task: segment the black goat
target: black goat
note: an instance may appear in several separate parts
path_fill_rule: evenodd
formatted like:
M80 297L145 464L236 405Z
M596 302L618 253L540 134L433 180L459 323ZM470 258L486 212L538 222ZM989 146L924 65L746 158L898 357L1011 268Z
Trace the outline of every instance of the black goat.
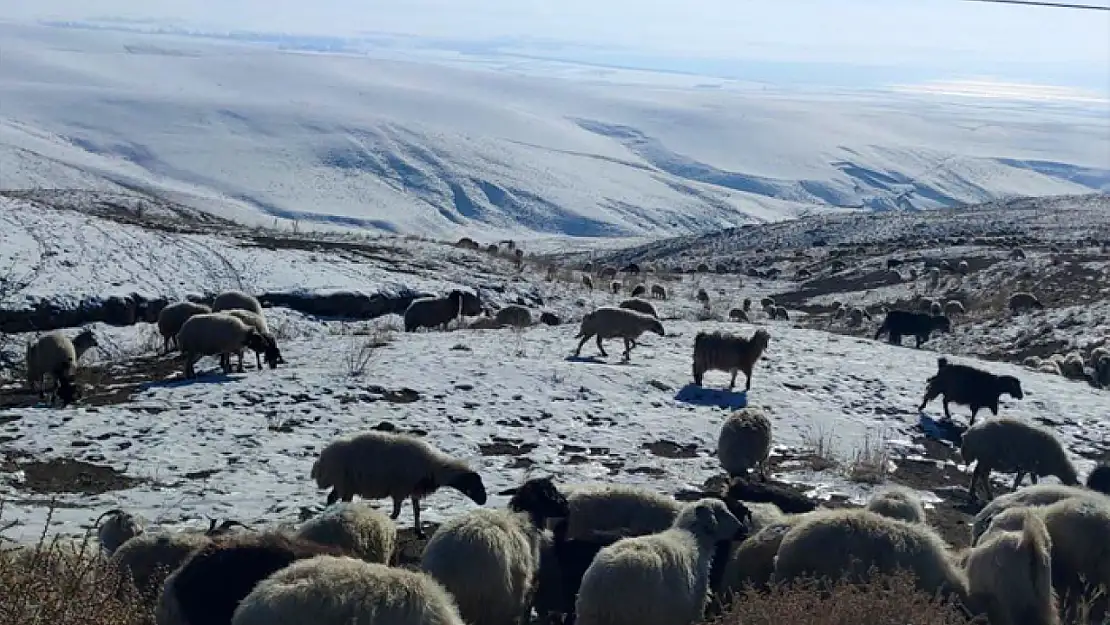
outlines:
M996 375L967 365L951 364L943 356L938 361L938 372L927 380L926 392L918 411L923 411L927 404L937 397L941 395L946 419L951 419L949 404L953 403L970 406L971 410L971 417L969 425L974 425L977 412L983 408L989 408L994 416L998 416L999 399L1002 394L1007 394L1016 399L1020 399L1024 397L1020 382L1016 377L1008 375Z
M1086 485L1089 489L1110 495L1110 465L1104 464L1098 464L1092 471L1087 478Z
M796 514L813 511L817 506L813 501L797 490L789 486L763 481L749 481L741 477L731 479L724 493L724 499L727 503L731 501L738 502L771 503L787 514Z
M887 315L874 337L876 341L886 332L889 336L889 342L900 346L902 335L913 335L916 339L916 348L920 348L929 338L932 332L936 331L951 332L951 321L946 315L935 315L898 310L891 310Z

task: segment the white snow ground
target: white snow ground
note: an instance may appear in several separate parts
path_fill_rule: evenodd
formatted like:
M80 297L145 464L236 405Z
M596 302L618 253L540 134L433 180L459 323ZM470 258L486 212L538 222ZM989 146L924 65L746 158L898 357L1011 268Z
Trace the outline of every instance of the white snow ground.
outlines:
M756 221L776 221L817 209L935 207L1019 195L1082 193L1108 186L1104 109L1003 102L984 107L934 97L897 94L807 94L713 79L693 84L640 71L635 79L545 73L540 63L528 71L400 61L348 54L305 53L190 37L53 28L0 23L5 58L0 67L0 188L41 186L116 189L119 185L155 189L233 218L260 224L279 216L338 228L357 227L448 237L474 232L495 235L637 236L699 232Z

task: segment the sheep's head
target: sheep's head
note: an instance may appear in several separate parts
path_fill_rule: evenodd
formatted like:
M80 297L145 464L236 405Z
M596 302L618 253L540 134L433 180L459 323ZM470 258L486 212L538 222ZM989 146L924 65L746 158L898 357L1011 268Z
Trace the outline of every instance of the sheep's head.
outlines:
M266 343L264 351L263 349L264 358L271 370L275 369L278 364L286 364L277 345L276 339L273 336L263 335Z
M98 538L103 549L110 554L115 552L118 548L128 540L143 533L144 529L142 522L135 516L120 509L114 509L106 512L96 519L94 524L97 528Z
M71 340L75 348L78 352L82 353L94 347L98 347L99 345L98 340L91 328L86 328L77 335Z
M243 341L244 346L256 352L265 352L267 345L267 341L264 335L254 329L250 329L247 333Z
M1020 382L1015 376L1004 375L999 377L1000 387L1001 392L1005 393L1016 399L1023 399L1024 395Z
M487 500L487 493L483 482L479 474L474 471L467 471L462 473L446 484L447 485L459 491L479 505L484 505Z
M536 518L542 519L564 517L569 516L569 505L567 499L558 489L553 482L551 477L530 479L520 486L513 495L509 502L510 509L519 512L529 512Z
M662 324L658 319L652 318L648 325L648 330L660 336L665 336L665 332L664 328Z
M764 329L760 329L755 332L750 340L750 343L755 351L760 354L765 351L769 343L770 337L769 333Z
M704 498L692 504L689 508L681 513L675 523L701 537L715 542L731 539L743 530L743 525L729 510L723 501L713 498Z
M1065 455L1061 454L1059 461L1060 465L1054 473L1054 474L1063 484L1071 486L1079 485L1078 475L1074 465L1069 461Z

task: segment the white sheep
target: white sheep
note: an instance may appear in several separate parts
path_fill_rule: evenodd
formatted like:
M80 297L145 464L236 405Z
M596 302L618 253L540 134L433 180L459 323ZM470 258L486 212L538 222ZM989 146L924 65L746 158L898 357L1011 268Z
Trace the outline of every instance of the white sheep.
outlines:
M295 533L297 537L342 549L346 553L367 561L389 564L395 549L397 533L395 524L383 513L376 510L365 504L353 502L341 502L327 508L324 512L302 524Z
M926 515L924 507L919 497L913 492L903 488L889 487L874 494L864 508L880 515L913 523L926 523Z
M608 484L564 488L569 506L567 536L570 540L584 538L598 532L618 532L630 536L650 534L665 530L671 526L682 507L675 499L641 487L626 485Z
M964 557L969 596L969 606L986 614L991 625L1060 625L1056 602L1052 586L1053 571L1057 568L1051 539L1044 523L1033 516L1025 518L1015 531L997 533L980 545L968 551Z
M1037 507L1049 505L1065 499L1093 497L1110 505L1110 499L1100 493L1081 487L1056 484L1040 484L1025 487L1010 493L1004 494L992 500L977 513L973 521L971 537L971 545L977 544L990 525L994 517L1009 509L1024 507Z
M1054 475L1067 485L1078 485L1078 475L1061 444L1050 432L1013 418L1000 418L981 422L969 428L963 435L961 446L961 455L966 463L977 462L968 489L969 496L975 501L978 497L977 485L982 485L989 499L993 499L993 489L990 482L991 470L1016 474L1013 488L1016 490L1027 472L1035 485L1039 476Z
M783 538L792 527L814 513L804 513L796 515L787 515L763 525L734 549L726 565L719 594L726 599L733 594L743 592L750 588L762 590L768 588L774 575L775 559ZM744 502L753 513L753 529L757 514L752 504Z
M256 330L232 315L218 312L191 316L183 325L177 336L177 340L184 357L184 374L187 379L196 377L194 366L197 360L204 355L220 355L224 373L230 373L230 354L239 352L244 346L254 350L267 352L267 360L271 362L271 350L276 347Z
M343 557L321 556L295 563L260 582L235 610L231 625L465 625L451 596L435 581L423 573Z
M213 312L209 306L188 301L183 301L168 305L161 310L158 317L157 325L164 342L164 352L169 352L171 347L178 348L177 335L181 327L187 319L195 315Z
M209 544L211 539L202 532L192 531L168 532L159 531L140 534L126 541L114 552L109 560L109 565L115 568L125 576L129 576L136 589L152 603L167 577L184 562L191 553Z
M113 509L99 516L95 523L101 547L106 554L110 556L123 544L130 539L143 533L145 529L142 520L134 515L119 509Z
M63 376L72 377L75 373L75 367L81 356L90 349L97 346L98 342L91 329L87 328L71 339L58 330L41 337L34 342L27 345L26 354L26 378L28 386L32 391L37 390L40 398L44 397L44 378L48 374L54 377L56 389L60 382L59 378Z
M730 476L747 475L748 471L754 468L760 476L767 477L767 462L770 454L772 437L772 427L770 421L761 409L749 407L734 412L727 418L721 429L718 440L717 455L722 467Z
M228 309L223 313L236 317L265 337L269 343L273 345L275 351L272 352L271 368L284 362L280 354L280 351L276 351L276 340L270 331L265 317L261 314L246 310L240 309ZM243 371L243 350L241 349L237 352L238 360L238 370ZM256 366L260 371L262 368L262 352L256 352Z
M254 297L241 291L233 290L221 293L215 298L212 308L212 312L217 312L238 309L250 311L262 316L262 307L259 301Z
M583 317L577 338L581 339L574 353L575 358L579 356L582 347L590 338L596 336L597 347L603 357L608 357L602 345L603 338L622 338L625 346L623 355L625 360L630 360L630 350L636 346L636 340L645 332L650 331L665 337L664 328L658 319L649 315L632 310L616 307L601 307Z
M718 542L732 539L743 526L721 500L702 499L683 508L671 528L657 534L623 539L600 550L583 577L576 603L577 625L689 625L701 620L707 602L710 565Z
M392 519L398 519L405 498L411 498L416 534L423 538L424 533L420 525L420 499L435 492L440 486L449 486L458 490L479 505L485 505L487 495L481 477L464 462L448 456L424 441L412 436L374 431L336 440L326 446L312 466L311 476L320 488L332 488L327 500L328 506L338 500L349 501L356 495L370 499L393 498Z

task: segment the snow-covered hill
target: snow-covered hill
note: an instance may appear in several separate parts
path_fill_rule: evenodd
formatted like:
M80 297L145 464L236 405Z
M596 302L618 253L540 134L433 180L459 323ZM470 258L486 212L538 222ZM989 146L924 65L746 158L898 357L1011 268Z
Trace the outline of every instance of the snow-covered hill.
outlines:
M625 79L619 72L545 74L541 64L452 64L376 59L360 54L307 53L203 38L0 24L4 58L0 66L0 187L146 188L238 220L267 224L275 217L327 225L450 237L466 232L501 235L651 236L694 233L751 222L780 220L816 210L928 208L1016 195L1083 193L1110 185L1103 110L1015 102L967 103L890 93L801 93L697 76Z

